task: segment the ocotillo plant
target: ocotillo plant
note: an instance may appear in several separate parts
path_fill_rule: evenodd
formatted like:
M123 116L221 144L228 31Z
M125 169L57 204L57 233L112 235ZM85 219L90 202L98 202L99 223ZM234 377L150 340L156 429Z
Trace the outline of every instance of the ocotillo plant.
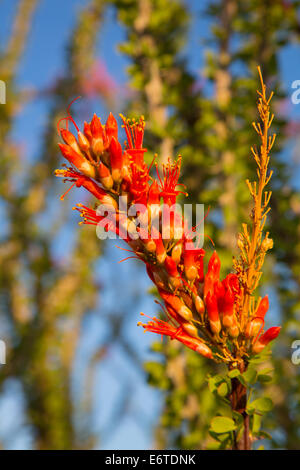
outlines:
M67 127L59 130L64 143L59 144L62 154L71 165L55 171L56 175L72 182L72 186L83 187L97 198L98 208L91 208L78 204L75 208L83 218L83 223L95 225L104 231L116 234L128 243L131 256L144 262L149 276L155 285L163 302L162 308L165 318L152 318L146 323L138 322L145 330L167 336L182 343L199 354L226 365L228 372L225 377L217 376L210 378L210 388L224 398L226 404L230 406L230 414L214 417L211 426L211 433L223 448L250 449L252 441L260 437L258 417L269 408L269 399L259 399L249 402L248 391L258 375L253 365L267 345L278 336L281 327L273 327L264 332L264 319L269 306L267 297L256 299L254 294L261 277L261 270L266 252L274 245L268 234L263 232L272 192L265 189L273 173L268 170L271 150L276 136L268 134L273 118L270 112L271 95L267 97L266 88L259 69L261 89L258 93L258 110L260 121L252 124L260 139L260 147L253 146L251 150L257 165L257 181L246 181L253 203L249 225L243 224L242 231L236 236L240 257L233 260L233 272L220 281L220 258L215 250L204 269L205 250L194 241L190 231L185 230L186 221L179 213L175 202L182 191L178 189L181 158L163 165L163 175L157 169L157 178L151 175L152 165L145 164L143 142L145 123L142 116L137 122L121 116L127 139L123 150L119 141L117 120L110 114L104 126L96 114L81 132L69 114L66 119ZM77 137L67 129L70 121L77 128Z

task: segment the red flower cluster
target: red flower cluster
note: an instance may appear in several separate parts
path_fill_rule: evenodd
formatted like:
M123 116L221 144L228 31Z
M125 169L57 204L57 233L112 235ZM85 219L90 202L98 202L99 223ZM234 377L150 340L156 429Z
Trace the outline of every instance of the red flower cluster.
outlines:
M146 150L143 146L144 129L145 125L143 118L131 121L121 116L127 139L124 150L119 141L117 120L110 114L104 126L95 114L90 123L85 123L83 133L78 130L77 139L67 128L60 131L64 144L59 144L63 156L67 159L71 166L57 171L56 174L87 190L103 205L114 213L110 221L96 210L80 205L76 207L87 224L99 225L119 235L129 244L134 256L144 262L149 276L156 286L164 304L163 308L168 321L164 321L154 318L144 324L140 323L146 330L176 339L205 357L232 363L236 361L235 350L242 351L239 358L243 359L259 352L279 334L280 327L272 327L263 334L264 317L268 308L268 298L262 299L255 312L249 312L247 322L241 322L239 306L241 291L241 284L237 274L228 274L221 282L220 277L221 262L215 251L209 260L207 270L204 269L205 250L195 246L184 230L185 220L173 210L170 217L165 217L164 205L169 208L175 204L178 194L182 192L177 189L181 162L180 157L175 163L169 162L163 168L163 174L156 180L150 175L151 165L147 166L144 160ZM120 196L126 200L127 212L120 208ZM137 207L137 211L132 211L133 206Z

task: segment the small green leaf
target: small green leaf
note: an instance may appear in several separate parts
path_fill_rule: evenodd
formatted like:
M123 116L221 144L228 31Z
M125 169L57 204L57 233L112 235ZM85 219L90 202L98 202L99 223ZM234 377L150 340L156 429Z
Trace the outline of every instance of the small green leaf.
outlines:
M262 416L257 414L254 414L252 420L252 430L253 434L257 434L259 431L261 426Z
M261 397L248 404L247 409L247 411L256 411L254 410L264 413L269 412L273 407L273 403L271 399L268 397Z
M240 371L238 369L234 369L232 370L228 373L228 377L230 378L234 378L239 376L240 375Z
M224 382L220 384L217 389L217 392L219 396L224 397L228 394L228 387L226 383L227 382Z
M237 377L239 381L242 385L246 387L247 385L247 383L244 377L242 376L244 375L241 375Z
M261 383L267 383L272 381L272 377L270 375L260 374L259 374L257 378Z
M211 393L215 392L220 384L224 382L224 378L223 377L219 375L214 375L216 376L211 376L208 381L208 383L209 389Z
M235 430L236 426L234 422L231 418L219 416L218 416L214 418L213 417L211 424L211 430L216 433L220 434Z

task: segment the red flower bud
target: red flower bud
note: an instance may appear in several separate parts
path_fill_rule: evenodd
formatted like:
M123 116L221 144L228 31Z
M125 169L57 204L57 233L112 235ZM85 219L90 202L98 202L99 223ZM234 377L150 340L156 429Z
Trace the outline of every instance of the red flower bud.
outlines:
M279 334L281 327L271 327L260 337L258 339L255 343L252 348L252 351L257 354L258 353L262 351L266 345L270 343L272 340L276 339Z
M90 124L90 127L91 133L94 139L101 139L103 142L103 130L102 125L100 120L96 114L95 113Z
M110 190L113 186L113 181L112 176L109 169L106 166L106 165L101 162L99 162L98 169L99 180L105 189Z
M110 160L112 171L112 177L115 182L120 183L122 179L122 169L123 163L122 152L122 148L120 144L116 139L114 136L112 136L110 145L109 149L110 153Z
M123 163L122 153L122 149L121 144L117 141L115 137L113 136L111 140L109 149L110 153L110 157L111 165L112 169L117 169L121 170Z
M264 319L265 316L269 308L269 301L268 296L264 296L266 297L262 298L256 311L254 317L258 317Z
M214 282L213 289L218 302L218 306L220 311L223 311L223 305L225 293L225 288L222 282L218 280L219 281Z
M88 152L90 148L90 143L88 139L83 133L79 131L78 134L78 140L79 146L84 152Z
M157 261L162 264L165 260L167 255L166 256L166 252L163 241L160 235L159 234L159 238L154 238L154 239L156 246L156 253Z
M85 175L90 177L95 178L95 167L94 167L87 161L83 155L78 153L72 148L68 145L59 143L59 147L63 156L72 164L77 168Z
M215 250L211 257L208 264L208 269L207 274L211 274L214 278L216 280L218 280L219 279L221 264L219 257L216 251Z
M178 315L184 319L188 321L193 320L193 315L191 310L184 304L180 298L173 294L171 294L164 290L159 290L159 292L164 301L172 308L173 308Z
M213 333L217 334L219 333L221 329L221 325L220 321L219 316L217 301L215 295L210 292L209 291L206 300L206 307L209 320L211 329Z
M177 266L175 262L171 256L167 256L164 263L165 265L165 267L169 276L174 277L178 277L179 275L177 268Z
M204 280L204 299L205 301L209 292L214 293L214 288L215 280L211 274L206 274Z
M110 141L112 138L113 136L117 141L118 135L118 125L116 120L112 114L113 113L110 113L106 122L105 128L108 139Z
M76 152L78 149L78 144L76 139L74 135L69 130L65 129L61 129L60 132L61 136L66 144L73 148Z
M206 299L206 307L209 320L215 321L219 319L219 315L217 301L216 296L210 292L209 292Z
M149 189L148 196L148 204L150 205L154 204L159 205L160 203L160 192L157 181L155 180L154 180Z
M187 279L191 281L196 279L198 275L199 265L203 265L203 257L205 253L206 252L202 249L198 249L194 248L196 249L185 249L183 254L184 268ZM200 275L201 273L201 266L200 267Z
M87 138L90 143L91 143L93 135L92 137L92 134L90 124L89 124L86 122L84 122L84 134L86 138Z

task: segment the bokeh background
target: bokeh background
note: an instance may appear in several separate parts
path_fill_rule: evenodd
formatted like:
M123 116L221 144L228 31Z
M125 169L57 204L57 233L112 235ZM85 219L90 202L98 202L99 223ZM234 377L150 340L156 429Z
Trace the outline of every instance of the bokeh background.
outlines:
M256 138L250 124L256 117L257 64L261 66L266 83L276 92L273 105L276 116L274 124L278 137L271 165L274 170L272 208L268 224L275 246L266 264L262 294L268 293L270 298L269 323L284 325L270 367L275 369L275 381L264 388L276 404L265 425L271 430L271 438L263 442L266 448L300 449L300 367L291 363L291 342L300 338L300 155L299 150L300 106L291 102L293 80L300 80L300 17L298 1L282 0L89 0L1 0L0 5L0 77L7 85L6 104L0 104L0 338L7 343L7 363L0 366L0 446L5 449L91 449L209 448L212 444L207 432L210 420L219 405L208 391L206 377L216 366L181 347L159 341L136 327L140 311L153 315L158 310L143 266L131 260L118 264L126 256L113 241L99 242L92 227L77 227L78 219L71 207L78 202L89 202L83 190L71 191L62 203L59 196L68 188L52 174L62 161L57 149L57 121L65 115L68 104L78 96L82 97L71 106L73 115L79 125L96 113L105 119L110 111L131 116L145 115L147 122L146 140L149 158L157 151L160 163L181 153L183 157L183 182L188 186L190 202L199 202L211 207L205 230L217 245L225 274L236 251L236 233L249 212L249 198L244 180L252 177L254 169L249 150ZM213 251L210 242L206 241L207 252Z

